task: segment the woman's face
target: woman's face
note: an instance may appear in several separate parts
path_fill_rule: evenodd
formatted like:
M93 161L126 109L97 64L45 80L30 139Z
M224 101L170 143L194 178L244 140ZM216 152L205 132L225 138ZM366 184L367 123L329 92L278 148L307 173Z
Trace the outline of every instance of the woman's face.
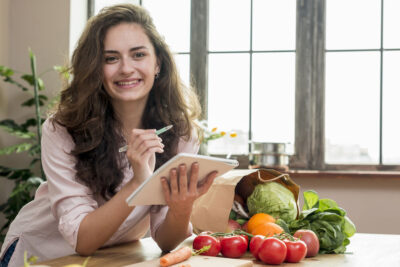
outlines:
M149 93L153 85L156 73L160 72L154 48L148 37L140 25L135 23L123 23L112 27L107 31L104 42L104 50L103 73L104 77L103 84L107 92L112 99L113 104L119 104L130 101L146 101Z

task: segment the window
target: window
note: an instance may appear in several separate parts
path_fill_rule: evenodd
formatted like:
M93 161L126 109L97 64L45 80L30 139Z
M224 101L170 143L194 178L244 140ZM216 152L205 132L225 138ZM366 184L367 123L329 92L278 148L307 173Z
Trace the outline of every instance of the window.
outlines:
M296 8L295 1L234 0L209 0L209 40L208 63L208 121L210 126L214 127L218 126L223 130L234 130L238 135L237 139L226 138L215 140L208 144L209 152L213 154L247 154L249 149L248 140L260 142L277 142L294 144L294 132L295 44ZM225 11L229 5L229 12Z
M149 9L159 30L176 53L183 80L189 81L189 68L192 83L197 89L210 126L216 126L223 130L235 130L240 135L235 139L215 140L209 144L209 153L244 154L249 152L248 140L289 143L293 144L295 153L290 160L290 168L329 170L400 170L400 129L396 122L400 109L397 103L400 97L398 68L400 70L400 38L398 34L400 19L396 13L400 8L400 1L392 0L296 0L275 1L255 0L142 0L138 2ZM180 16L172 17L166 6Z
M397 31L400 26L400 20L397 15L400 5L400 1L388 0L363 1L359 0L327 0L326 13L326 82L325 151L325 159L328 164L343 164L347 163L377 165L400 164L400 155L398 148L400 144L400 130L396 122L400 109L395 99L400 99L400 80L396 74L400 66L400 38Z

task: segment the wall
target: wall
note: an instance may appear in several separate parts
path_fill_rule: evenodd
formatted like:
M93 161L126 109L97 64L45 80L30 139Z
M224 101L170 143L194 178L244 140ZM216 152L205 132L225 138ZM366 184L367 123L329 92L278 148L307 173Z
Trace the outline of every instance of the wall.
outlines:
M300 178L292 178L296 183L300 185L301 189L300 199L303 200L302 191L311 189L315 190L321 198L330 198L336 201L338 205L346 210L349 217L355 224L358 232L367 233L400 234L400 230L399 226L400 218L399 206L400 202L400 178L378 178L380 177L372 178L359 177L353 178L325 178L322 176L319 178L308 178L304 177Z
M70 0L37 0L33 1L29 0L0 0L0 64L22 72L29 72L30 68L28 47L30 47L35 54L37 59L37 67L38 73L43 73L50 69L55 65L61 65L65 63L69 55L69 49L70 41L69 36L70 4ZM20 90L13 86L9 86L3 82L0 82L0 120L7 118L11 118L19 122L23 122L26 118L31 116L34 111L28 108L21 108L20 103L27 99L27 95ZM59 77L55 72L50 72L43 74L42 78L46 87L46 94L50 97L54 96L59 91L61 84ZM23 154L15 156L0 156L0 165L15 167L25 167L28 163L30 158ZM5 202L12 188L13 184L0 177L0 203ZM0 148L17 143L19 140L8 135L0 131ZM2 213L0 216L0 226L5 222Z
M9 16L10 0L4 0L0 2L0 65L9 65L9 57L8 53L9 49ZM4 119L7 115L7 111L8 107L7 100L9 94L5 83L0 78L0 119ZM0 203L4 203L8 196L8 194L11 190L12 183L0 178ZM0 147L4 147L6 143L4 135L0 130ZM0 213L0 225L3 225L4 221L4 215ZM0 166L5 162L3 157L0 156Z

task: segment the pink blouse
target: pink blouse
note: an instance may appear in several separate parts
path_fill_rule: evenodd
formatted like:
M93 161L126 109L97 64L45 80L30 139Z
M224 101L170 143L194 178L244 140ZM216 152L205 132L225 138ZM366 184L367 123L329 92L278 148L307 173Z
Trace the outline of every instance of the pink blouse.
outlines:
M54 124L48 119L42 126L42 164L48 181L40 185L36 192L34 200L24 206L10 226L0 254L1 259L8 247L17 239L19 240L8 266L23 266L23 255L26 250L29 256L39 256L39 261L47 260L68 255L75 253L78 230L81 222L86 215L105 203L105 199L97 199L93 197L90 189L75 179L75 158L68 153L74 148L74 142L64 127ZM157 229L164 219L168 210L168 206L137 206L110 239L106 242L105 246L141 239L150 228L153 239ZM178 147L178 152L197 153L199 147L197 142L193 139L188 142L181 140ZM134 176L131 168L125 168L124 173L124 179L118 190Z

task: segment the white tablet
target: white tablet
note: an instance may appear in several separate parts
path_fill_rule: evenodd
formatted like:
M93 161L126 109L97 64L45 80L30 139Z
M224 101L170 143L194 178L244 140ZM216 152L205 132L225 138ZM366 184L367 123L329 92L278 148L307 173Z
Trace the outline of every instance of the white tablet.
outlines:
M205 178L210 173L214 171L218 171L218 177L240 165L237 160L228 159L187 153L179 153L165 163L159 168L136 189L126 200L129 206L144 205L166 205L160 179L163 177L169 177L170 169L177 168L181 164L186 164L189 171L192 163L197 162L199 165L199 181Z

